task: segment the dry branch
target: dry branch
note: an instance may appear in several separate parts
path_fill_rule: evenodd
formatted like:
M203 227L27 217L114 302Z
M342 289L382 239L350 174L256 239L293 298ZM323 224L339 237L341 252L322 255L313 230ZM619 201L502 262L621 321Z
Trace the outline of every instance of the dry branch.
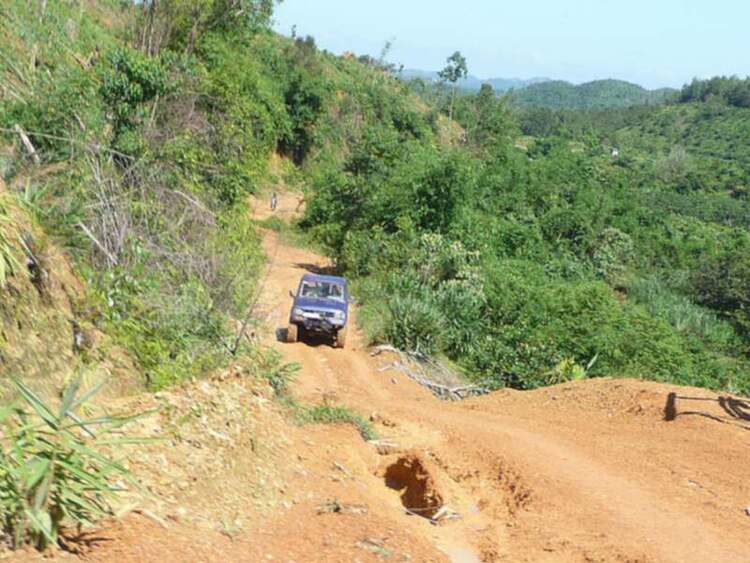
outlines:
M14 125L14 131L18 134L28 154L32 159L36 165L40 165L41 160L37 153L35 148L26 134L19 124Z
M81 222L78 222L77 225L92 241L106 256L111 263L111 265L117 265L118 261L94 235L86 225Z
M430 390L434 395L443 400L456 401L465 399L470 397L484 395L490 393L489 389L471 385L453 387L432 381L430 377L440 373L444 377L448 374L449 370L438 362L415 354L408 354L389 345L378 345L371 350L370 355L375 356L385 352L398 354L402 361L396 361L381 367L378 371L386 371L390 369L395 369L402 372L415 382Z

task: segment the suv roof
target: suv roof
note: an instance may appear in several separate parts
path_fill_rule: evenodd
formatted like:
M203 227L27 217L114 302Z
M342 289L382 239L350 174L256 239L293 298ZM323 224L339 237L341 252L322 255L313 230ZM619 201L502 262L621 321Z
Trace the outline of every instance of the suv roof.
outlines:
M346 285L346 279L342 277L324 275L312 274L309 273L302 276L304 281L337 283Z

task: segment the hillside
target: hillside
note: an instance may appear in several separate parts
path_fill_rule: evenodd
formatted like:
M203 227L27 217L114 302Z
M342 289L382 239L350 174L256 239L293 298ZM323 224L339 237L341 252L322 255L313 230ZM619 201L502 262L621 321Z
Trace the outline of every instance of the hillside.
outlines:
M235 330L249 314L261 257L254 226L247 216L248 197L280 182L304 191L307 204L299 228L335 258L338 269L357 283L371 340L450 359L474 379L492 387L532 388L576 376L633 376L734 390L748 389L745 354L747 322L733 286L720 295L709 292L713 269L744 246L747 236L728 217L743 217L743 199L726 195L709 217L710 178L687 167L674 138L650 137L637 129L671 113L633 114L634 124L606 140L621 139L625 157L613 162L595 131L562 129L518 146L523 117L486 90L459 98L454 113L461 128L446 122L446 98L432 106L412 94L408 87L376 67L318 51L313 38L285 39L265 29L270 14L262 7L239 37L225 14L210 11L196 40L187 22L163 37L142 9L104 2L79 13L55 6L38 25L34 9L20 2L10 16L8 61L37 57L48 70L28 77L18 64L4 66L9 92L0 107L7 142L14 147L5 170L10 184L36 167L13 130L17 124L28 133L43 164L55 171L24 191L39 226L69 253L87 286L82 302L83 320L135 357L145 383L156 389L221 367L239 351ZM708 138L713 123L743 123L739 117L705 114L705 130L688 132L708 150L725 149L726 179L742 191L740 138ZM635 87L611 80L577 87L583 93L631 91ZM121 20L120 34L143 30L130 46L107 26ZM163 7L162 19L183 17L179 7ZM701 242L673 238L678 233L701 232ZM36 36L53 35L39 50ZM283 166L267 167L274 152ZM62 33L67 21L81 33ZM162 41L150 46L142 33Z
M510 99L513 104L526 107L544 107L556 109L582 109L623 107L637 105L662 103L674 95L676 91L668 88L653 90L647 90L640 86L623 81L611 80L599 80L577 85L562 81L550 81L537 84L532 84L510 94Z
M618 136L641 123L657 123L673 109L624 110L622 119L590 112L560 117L551 110L530 113L536 121L553 120L546 135L521 139L520 126L526 127L529 114L516 112L486 90L457 100L454 114L463 127L466 146L436 151L412 145L398 146L382 140L362 147L379 155L362 167L357 159L340 171L330 170L311 186L314 194L301 225L325 245L341 269L358 282L364 321L372 339L424 354L446 355L475 380L493 387L532 388L568 379L596 376L628 376L742 391L748 390L748 340L744 275L750 238L742 220L747 208L743 197L715 194L715 180L695 176L674 140L636 135L653 144L641 154ZM736 169L742 157L741 129L723 144L729 166ZM340 205L347 194L358 194L356 207ZM618 159L609 153L616 140L622 152ZM598 129L601 119L608 121L606 132ZM720 272L732 272L719 283Z
M0 25L7 40L0 45L0 73L4 79L0 116L3 137L2 170L6 183L15 188L7 197L27 215L14 230L29 231L34 223L41 253L63 252L75 271L76 282L65 311L56 312L54 328L42 326L44 302L24 289L6 296L6 327L27 322L16 317L23 311L32 326L10 332L0 346L5 357L34 359L44 348L73 371L108 372L112 360L95 353L72 353L73 327L99 337L99 343L137 366L139 383L158 388L218 369L239 351L235 325L247 317L261 261L256 230L247 215L247 197L286 175L300 183L292 161L300 163L330 146L339 160L347 153L347 145L375 122L392 121L397 137L427 143L439 132L400 84L357 62L319 54L312 39L293 41L273 35L265 28L269 15L259 6L256 21L242 32L230 33L224 14L209 12L200 40L185 54L191 28L158 27L183 16L180 6L163 6L154 21L144 8L103 0L79 10L65 3L48 4L42 18L38 7L19 0L2 6ZM7 237L6 273L12 290L26 273L11 265L32 260L13 234ZM2 363L0 373L45 371L27 362ZM277 151L288 165L270 170L267 163ZM35 153L30 155L16 129L24 130ZM14 336L33 330L34 339ZM55 279L55 271L38 274Z

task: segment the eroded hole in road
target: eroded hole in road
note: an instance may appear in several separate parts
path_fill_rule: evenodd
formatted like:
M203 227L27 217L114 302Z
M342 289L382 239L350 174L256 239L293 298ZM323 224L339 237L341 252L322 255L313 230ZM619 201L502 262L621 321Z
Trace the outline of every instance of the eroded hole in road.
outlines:
M443 504L443 499L436 487L435 482L421 459L415 455L401 456L396 462L388 466L384 476L386 486L400 493L402 505L410 512L425 518L431 519L439 511Z

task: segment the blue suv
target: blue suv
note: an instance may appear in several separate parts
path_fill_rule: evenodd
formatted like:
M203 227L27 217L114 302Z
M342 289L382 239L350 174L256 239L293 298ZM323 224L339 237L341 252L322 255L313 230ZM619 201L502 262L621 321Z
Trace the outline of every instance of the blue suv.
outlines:
M333 276L307 274L302 277L296 294L290 292L293 302L287 332L287 342L296 342L306 334L311 334L329 336L333 338L335 347L344 348L347 333L349 296L347 282L345 278Z

